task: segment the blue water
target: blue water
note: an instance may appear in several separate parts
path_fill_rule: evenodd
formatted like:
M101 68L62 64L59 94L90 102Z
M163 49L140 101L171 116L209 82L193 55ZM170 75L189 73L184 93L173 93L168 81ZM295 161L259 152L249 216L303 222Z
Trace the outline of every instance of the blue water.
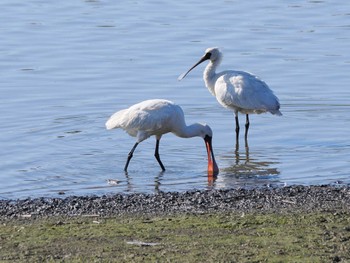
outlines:
M345 1L213 1L169 1L165 4L161 1L45 1L41 0L15 1L3 0L0 5L2 12L0 19L1 38L0 43L0 124L0 198L18 198L44 196L58 196L131 192L182 191L196 189L327 184L350 184L350 178L350 87L350 5ZM121 130L106 131L104 127L105 122L112 113L149 98L167 98L183 106L188 123L207 122L214 131L214 149L220 172L216 182L208 181L206 173L206 154L204 144L200 138L182 139L169 134L162 137L160 153L167 170L162 174L153 154L155 141L152 137L138 146L126 177L123 170L127 155L135 141ZM252 116L249 137L249 148L245 149L242 135L240 147L236 150L233 114L220 106L205 87L202 79L203 65L196 68L180 83L176 78L195 63L204 53L205 48L219 46L225 54L220 70L232 69L249 71L264 79L280 99L283 116L277 117L269 114ZM109 178L118 181L116 185L108 183ZM244 115L240 119L243 128Z

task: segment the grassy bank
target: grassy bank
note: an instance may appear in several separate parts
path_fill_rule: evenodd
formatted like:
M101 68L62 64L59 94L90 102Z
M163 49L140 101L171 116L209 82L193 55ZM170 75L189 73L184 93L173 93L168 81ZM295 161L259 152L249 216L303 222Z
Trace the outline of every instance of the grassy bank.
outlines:
M136 216L105 218L95 217L88 217L33 219L23 219L12 221L2 221L0 228L0 258L1 262L12 261L32 262L49 261L85 262L98 261L137 262L215 262L229 261L246 262L338 262L350 260L350 218L348 213L333 213L241 214L218 214L159 216L152 216L144 217Z

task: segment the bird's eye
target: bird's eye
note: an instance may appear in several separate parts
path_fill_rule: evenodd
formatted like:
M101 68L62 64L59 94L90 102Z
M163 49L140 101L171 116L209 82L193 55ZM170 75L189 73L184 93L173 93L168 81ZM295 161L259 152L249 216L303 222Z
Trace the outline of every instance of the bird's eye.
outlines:
M210 59L212 54L211 52L207 52L205 55L206 60L207 59Z

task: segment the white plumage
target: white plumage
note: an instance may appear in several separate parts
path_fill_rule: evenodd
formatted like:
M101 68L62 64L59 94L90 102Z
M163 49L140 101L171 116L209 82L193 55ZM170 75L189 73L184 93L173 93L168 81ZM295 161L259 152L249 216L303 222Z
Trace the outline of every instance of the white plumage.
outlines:
M156 141L155 156L163 171L165 168L161 161L159 155L159 142L163 134L171 132L180 137L187 138L198 136L203 138L206 145L208 156L208 173L211 175L217 175L218 169L214 156L211 140L212 140L212 130L208 125L196 123L188 126L186 125L183 111L180 106L177 105L170 101L161 99L154 99L150 100L147 100L134 105L127 109L120 110L111 116L106 123L106 128L109 129L120 128L126 131L129 135L137 138L134 146L130 152L124 169L126 172L129 163L138 144L153 135L156 137Z
M153 135L159 136L177 129L176 122L180 122L185 118L182 110L178 105L166 100L159 100L147 100L136 104L127 109L121 110L112 115L106 123L106 128L108 129L121 128L127 132L131 137L137 137L137 141L139 143Z
M269 112L276 115L281 115L283 114L279 111L280 105L278 98L273 93L266 83L257 77L247 72L241 71L229 70L218 73L215 72L222 60L222 54L218 48L208 48L206 51L204 56L191 68L184 74L180 75L179 80L183 79L191 70L204 61L209 60L209 63L204 70L203 77L206 86L214 97L215 96L219 103L226 108L234 111L236 122L236 139L238 143L239 130L238 113L239 112L246 114L246 125L245 138L247 143L247 137L249 126L249 118L248 114Z

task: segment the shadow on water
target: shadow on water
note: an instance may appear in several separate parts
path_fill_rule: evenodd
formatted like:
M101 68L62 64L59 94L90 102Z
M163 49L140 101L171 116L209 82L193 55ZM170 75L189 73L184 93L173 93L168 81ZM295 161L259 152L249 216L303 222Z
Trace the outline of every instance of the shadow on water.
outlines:
M234 152L229 152L225 155L221 157L228 165L221 169L221 175L218 179L216 183L216 188L239 187L245 187L264 186L279 185L283 183L278 179L280 172L276 166L280 163L276 161L266 160L262 160L268 158L258 152L250 152L249 149L248 144L245 145L244 149L240 150L239 146L237 143Z

